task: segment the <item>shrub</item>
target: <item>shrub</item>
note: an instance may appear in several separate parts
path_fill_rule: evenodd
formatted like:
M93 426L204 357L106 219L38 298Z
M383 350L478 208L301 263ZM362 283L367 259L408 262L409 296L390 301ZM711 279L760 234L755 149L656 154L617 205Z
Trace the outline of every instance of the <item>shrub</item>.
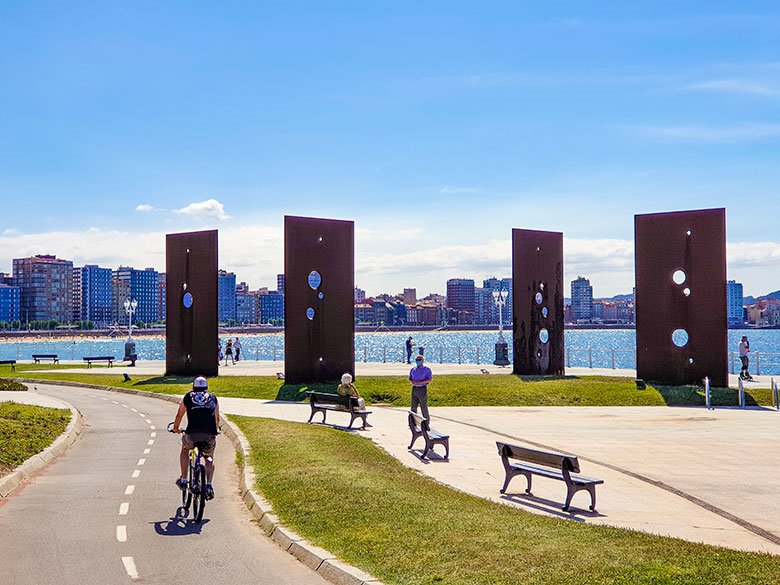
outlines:
M0 391L24 391L28 390L27 386L14 380L6 379L0 379Z

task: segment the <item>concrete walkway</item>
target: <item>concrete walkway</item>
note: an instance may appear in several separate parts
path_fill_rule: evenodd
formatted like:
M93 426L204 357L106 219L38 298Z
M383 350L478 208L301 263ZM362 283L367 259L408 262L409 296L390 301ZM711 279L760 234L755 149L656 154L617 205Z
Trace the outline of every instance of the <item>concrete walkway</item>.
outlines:
M435 429L451 435L451 460L420 460L418 451L406 451L410 436L404 409L372 407L372 428L361 432L406 465L459 490L531 512L570 519L579 522L616 526L730 548L780 554L780 508L777 504L780 476L775 470L780 466L780 413L764 409L720 409L649 407L581 407L577 408L443 407L430 409ZM499 492L505 475L494 442L498 440L575 453L580 457L583 474L606 480L597 490L597 513L588 512L589 496L582 491L575 496L570 514L560 510L566 491L562 482L535 478L532 497L524 494L525 478L515 478L504 497ZM310 412L308 404L229 398L220 398L222 412L306 422ZM341 413L329 413L328 422L346 424L348 417Z
M284 372L284 361L258 361L248 360L227 366L221 365L219 376L273 376ZM507 375L512 373L512 367L501 367L490 364L477 364L437 363L433 361L427 363L433 371L434 375L465 374L484 374L483 370L491 375ZM94 374L118 374L163 376L165 371L165 361L139 361L135 367L129 367L119 362L110 368L104 365L94 366L87 371ZM411 366L401 362L355 362L356 376L407 376ZM572 367L566 369L566 374L572 376L610 376L636 378L636 370L603 368ZM756 375L754 381L745 383L745 389L758 388L770 388L772 378L780 380L780 376ZM729 374L729 383L732 388L738 387L738 375ZM82 366L85 373L88 369L79 361L62 360L60 364L70 364ZM61 372L61 370L40 370L47 373Z

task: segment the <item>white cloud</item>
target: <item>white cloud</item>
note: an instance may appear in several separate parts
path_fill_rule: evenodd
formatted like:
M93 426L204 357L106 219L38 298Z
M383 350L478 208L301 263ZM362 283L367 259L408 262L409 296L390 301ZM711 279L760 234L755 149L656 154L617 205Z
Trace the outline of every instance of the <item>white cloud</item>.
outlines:
M144 213L148 212L157 211L158 209L148 204L140 204L135 207L135 212Z
M765 140L780 137L780 124L745 124L741 125L722 127L692 126L663 126L637 127L632 130L650 138L682 142L719 143L732 143Z
M22 232L15 228L11 228L4 230L2 233L3 236L16 236L21 235Z
M771 97L780 96L780 88L761 81L746 79L716 79L688 85L684 89L696 91L702 91L732 93Z
M174 210L174 213L198 217L215 218L221 220L227 220L232 218L225 213L224 206L221 202L215 199L209 199L201 202L194 202L180 209Z

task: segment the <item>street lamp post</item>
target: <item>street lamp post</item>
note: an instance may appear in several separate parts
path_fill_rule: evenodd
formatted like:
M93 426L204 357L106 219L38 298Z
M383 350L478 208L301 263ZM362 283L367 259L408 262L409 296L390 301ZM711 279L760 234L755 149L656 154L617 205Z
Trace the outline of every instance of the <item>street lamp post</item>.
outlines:
M493 299L499 311L499 331L498 340L495 345L495 358L494 365L505 366L509 365L510 363L508 359L508 345L503 336L503 326L502 309L506 304L509 291L503 290L494 290L492 293Z
M128 315L128 338L125 344L125 355L123 361L130 361L130 367L134 366L137 358L135 343L132 339L132 320L133 314L137 311L138 303L136 299L129 299L129 298L124 301L124 306L125 310Z

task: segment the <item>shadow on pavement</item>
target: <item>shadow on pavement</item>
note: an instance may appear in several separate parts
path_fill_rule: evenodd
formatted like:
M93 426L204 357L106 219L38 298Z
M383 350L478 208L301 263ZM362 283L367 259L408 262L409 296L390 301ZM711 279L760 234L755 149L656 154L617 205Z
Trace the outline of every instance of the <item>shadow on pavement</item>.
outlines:
M193 519L183 518L180 516L181 512L181 508L177 510L177 515L165 521L154 522L155 531L158 535L167 536L183 536L201 533L203 526L210 521L204 518L201 523L197 523Z
M568 512L562 510L562 503L534 496L531 494L506 494L501 496L501 499L509 501L522 507L530 508L563 518L582 523L588 518L604 517L598 511L594 511L580 509L572 503Z

